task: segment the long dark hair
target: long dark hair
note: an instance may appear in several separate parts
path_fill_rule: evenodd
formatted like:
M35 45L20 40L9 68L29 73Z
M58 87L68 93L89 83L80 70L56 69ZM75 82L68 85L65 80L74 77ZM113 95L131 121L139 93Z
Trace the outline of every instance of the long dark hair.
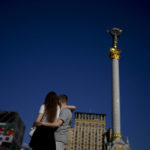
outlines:
M47 121L52 122L55 120L57 112L58 99L56 93L54 92L49 92L46 97L45 100L44 105L45 103L45 112L47 117Z

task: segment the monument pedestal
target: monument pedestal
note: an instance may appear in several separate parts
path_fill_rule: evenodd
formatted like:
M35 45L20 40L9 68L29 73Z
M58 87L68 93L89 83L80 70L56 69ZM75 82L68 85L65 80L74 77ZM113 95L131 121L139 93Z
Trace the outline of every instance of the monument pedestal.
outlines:
M130 150L130 146L128 141L127 139L126 144L122 139L121 140L119 136L118 138L117 138L111 142L107 143L106 142L106 146L105 150Z

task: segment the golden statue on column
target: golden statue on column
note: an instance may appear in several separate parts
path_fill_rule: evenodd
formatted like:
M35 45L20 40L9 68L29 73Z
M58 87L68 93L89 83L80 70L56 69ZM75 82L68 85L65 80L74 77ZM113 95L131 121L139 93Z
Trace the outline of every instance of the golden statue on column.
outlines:
M130 150L130 148L128 138L126 140L126 144L123 140L121 134L121 126L120 104L120 97L119 72L119 61L120 57L121 49L118 49L117 46L119 36L122 34L122 30L118 28L115 27L110 30L107 30L107 34L108 33L112 36L113 40L113 44L111 49L110 47L109 57L111 58L112 64L112 132L111 139L108 140L107 137L107 135L104 140L104 150Z

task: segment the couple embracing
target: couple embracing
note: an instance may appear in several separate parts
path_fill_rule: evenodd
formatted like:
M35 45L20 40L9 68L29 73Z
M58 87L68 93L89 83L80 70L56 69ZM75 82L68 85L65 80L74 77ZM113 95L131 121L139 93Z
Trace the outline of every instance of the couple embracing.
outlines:
M77 107L67 105L68 98L67 96L63 94L58 97L56 93L54 92L49 92L46 97L45 100L44 104L40 107L39 113L35 121L33 126L37 126L37 127L33 135L29 144L30 146L33 150L64 150L66 146L67 142L68 131L71 127L72 119L72 111Z

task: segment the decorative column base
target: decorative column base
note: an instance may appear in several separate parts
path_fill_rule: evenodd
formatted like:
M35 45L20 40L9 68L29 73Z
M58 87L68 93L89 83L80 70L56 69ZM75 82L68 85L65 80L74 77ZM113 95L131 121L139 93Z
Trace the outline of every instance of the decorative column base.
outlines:
M118 138L122 139L122 135L119 133L117 134L112 134L112 140L113 142L116 138L120 137Z
M105 144L104 148L105 146L104 150L130 150L130 146L127 139L126 143L119 137L116 138L116 139L108 143L105 143Z

